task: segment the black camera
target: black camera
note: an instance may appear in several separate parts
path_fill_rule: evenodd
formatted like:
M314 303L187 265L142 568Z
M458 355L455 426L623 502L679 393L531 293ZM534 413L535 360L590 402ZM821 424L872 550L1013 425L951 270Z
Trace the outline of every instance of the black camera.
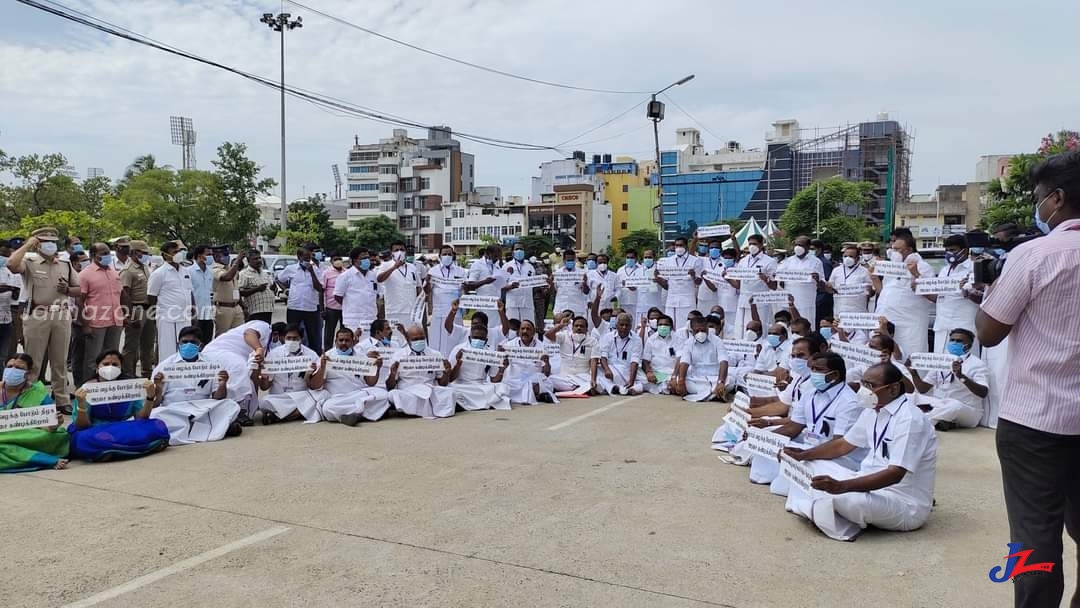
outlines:
M973 275L975 283L987 285L992 284L1001 274L1010 251L1021 244L1042 236L1041 234L1023 235L1006 232L1006 238L1000 239L980 230L975 230L965 234L969 250L980 250L979 254L971 251L971 259L973 263Z

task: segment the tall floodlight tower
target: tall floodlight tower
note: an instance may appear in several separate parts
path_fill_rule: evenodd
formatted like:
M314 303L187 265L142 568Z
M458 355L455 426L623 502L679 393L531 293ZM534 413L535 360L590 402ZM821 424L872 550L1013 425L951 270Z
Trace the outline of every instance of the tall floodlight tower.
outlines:
M170 116L170 128L172 143L174 145L178 145L182 147L182 168L186 170L192 170L196 168L195 151L196 138L196 133L193 127L192 119L187 117Z
M335 192L334 199L339 201L342 197L342 181L339 166L336 164L332 164L332 170L335 187Z

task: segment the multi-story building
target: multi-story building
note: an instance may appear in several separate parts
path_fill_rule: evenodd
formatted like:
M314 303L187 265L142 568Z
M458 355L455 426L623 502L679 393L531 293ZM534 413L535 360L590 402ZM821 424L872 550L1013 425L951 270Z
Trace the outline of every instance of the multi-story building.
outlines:
M406 129L395 129L392 136L374 144L360 145L358 139L349 152L346 197L350 222L381 213L393 220L420 253L437 253L442 244L444 235L443 202L456 201L474 190L474 156L461 151L460 141L453 139L450 127L439 126L429 129L427 139L412 139Z
M499 187L483 186L466 195L463 200L448 202L443 205L444 223L443 244L448 244L455 248L457 253L472 256L477 255L482 248L492 241L509 247L522 236L526 222L526 202L519 196L502 198Z
M532 196L528 211L528 234L548 235L559 248L601 252L611 245L612 219L611 206L606 204L607 196L605 182L602 174L588 173L584 152L576 151L571 158L546 162L540 165L540 175L532 178Z
M909 201L901 202L896 209L896 226L911 229L921 248L941 247L945 238L953 234L962 234L975 225L968 217L968 185L940 185L933 194L911 195Z
M613 159L610 154L592 155L592 162L585 166L585 175L595 175L604 182L605 203L609 205L612 219L610 236L613 244L633 230L638 229L630 220L630 189L647 184L647 179L640 171L638 164L633 158L623 156Z
M630 188L629 195L629 212L627 216L631 232L639 230L645 230L655 234L658 230L658 226L655 220L654 211L657 205L656 186L635 186ZM612 245L618 245L619 241L615 240Z

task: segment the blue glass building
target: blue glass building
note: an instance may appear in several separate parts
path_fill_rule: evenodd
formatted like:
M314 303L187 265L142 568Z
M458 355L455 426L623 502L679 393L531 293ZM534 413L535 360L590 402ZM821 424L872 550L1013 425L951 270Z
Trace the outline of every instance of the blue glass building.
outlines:
M678 153L674 151L661 153L662 192L662 205L661 210L665 241L669 241L680 235L689 236L699 226L707 225L725 219L740 217L758 188L764 174L764 170L740 170L717 172L698 172L682 174L677 173Z

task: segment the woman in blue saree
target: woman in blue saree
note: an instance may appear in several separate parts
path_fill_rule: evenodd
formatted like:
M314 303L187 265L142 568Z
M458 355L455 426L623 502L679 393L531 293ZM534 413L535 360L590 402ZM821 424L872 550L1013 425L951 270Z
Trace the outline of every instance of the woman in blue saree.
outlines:
M88 404L85 385L75 392L73 423L68 427L71 457L88 461L99 462L140 457L165 449L168 445L169 437L168 429L163 421L148 418L157 401L156 388L148 379L145 384L146 398L118 403ZM96 359L96 375L86 384L122 379L120 351L110 350L99 354Z
M44 469L66 469L69 449L67 431L54 427L25 428L0 432L0 473L11 473ZM37 407L53 404L52 396L42 382L33 378L34 361L28 354L17 354L7 361L3 373L3 380L0 384L0 410Z

